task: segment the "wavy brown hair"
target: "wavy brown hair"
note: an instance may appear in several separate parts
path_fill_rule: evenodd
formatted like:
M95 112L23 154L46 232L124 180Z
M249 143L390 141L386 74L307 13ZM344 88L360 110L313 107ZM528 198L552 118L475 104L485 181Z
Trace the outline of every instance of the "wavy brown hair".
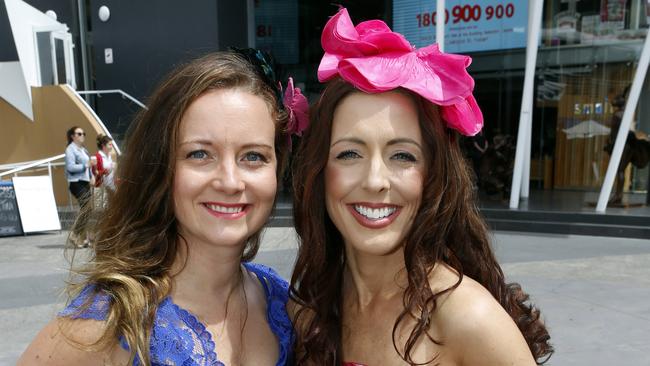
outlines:
M459 149L456 133L443 126L437 106L406 90L399 90L416 100L425 151L429 151L421 203L404 243L404 260L408 283L403 296L404 309L393 326L393 343L396 350L405 361L412 365L418 364L411 358L414 347L422 337L429 337L430 315L435 311L438 298L444 293L451 291L460 284L464 275L471 277L487 288L511 316L522 333L535 359L543 363L554 350L548 342L550 338L537 309L527 303L528 297L517 283L506 284L503 273L490 247L487 225L478 210L470 173ZM333 116L336 108L345 97L358 90L340 79L336 79L327 85L320 99L311 111L311 123L303 138L294 158L294 220L300 243L295 269L291 281L291 298L298 304L294 319L298 333L295 347L298 365L337 365L341 364L342 290L345 255L342 237L327 214L325 204L324 173L329 153ZM450 288L434 293L429 284L429 274L435 263L446 263L460 274L458 281ZM416 322L405 344L398 346L395 341L397 327L409 318Z
M93 345L82 345L95 349L112 346L122 335L129 345L131 362L137 357L143 366L150 364L149 344L157 306L170 292L172 286L171 269L180 246L186 241L180 239L173 205L172 190L174 178L176 149L181 118L193 101L207 92L219 89L239 89L260 97L266 102L276 126L275 151L278 163L277 177L281 177L287 150L286 122L287 114L279 109L274 90L262 80L250 63L237 54L229 52L219 52L200 58L176 69L157 88L150 100L148 108L136 118L127 137L124 155L118 168L119 186L98 223L93 255L85 266L75 271L83 279L68 286L68 292L72 298L88 285L109 296L110 302L104 334ZM249 261L257 254L260 241L260 230L249 237L241 261ZM79 310L81 314L89 304Z
M108 136L103 134L99 134L96 139L96 143L98 150L102 150L104 146L113 141L113 139L112 138Z

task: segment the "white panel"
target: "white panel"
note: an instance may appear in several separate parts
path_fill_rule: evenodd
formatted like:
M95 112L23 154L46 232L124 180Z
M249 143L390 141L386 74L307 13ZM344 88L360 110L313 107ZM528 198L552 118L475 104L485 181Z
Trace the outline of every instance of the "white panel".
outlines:
M0 98L4 99L11 105L33 121L33 113L31 101L30 90L25 82L20 62L18 61L13 61L11 62L0 62L0 81Z
M14 40L23 71L25 80L28 86L39 86L37 82L37 73L36 48L33 33L34 29L44 28L59 29L67 32L67 27L63 24L59 23L21 0L4 0L6 5L8 15L13 34Z
M68 28L63 24L57 22L38 10L20 0L0 0L5 2L7 12L19 59L18 67L4 63L0 71L0 80L4 80L0 88L0 96L33 121L33 115L31 99L31 86L40 86L38 79L38 66L34 33L35 29L61 30L67 32ZM5 84L5 80L10 81ZM9 75L10 71L14 73Z
M31 176L27 177L16 177L12 178L21 221L24 233L57 230L61 230L57 209L54 196L51 178L50 176Z

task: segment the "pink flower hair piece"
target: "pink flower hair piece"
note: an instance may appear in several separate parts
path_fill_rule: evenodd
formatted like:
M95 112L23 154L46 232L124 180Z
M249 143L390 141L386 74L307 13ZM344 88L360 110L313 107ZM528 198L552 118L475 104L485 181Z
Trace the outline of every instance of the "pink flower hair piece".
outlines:
M442 53L436 44L416 49L400 34L392 31L383 21L373 20L361 22L355 28L346 9L342 8L325 25L321 38L321 42L325 52L318 69L319 81L324 82L338 76L363 91L369 93L380 93L400 87L410 90L441 107L441 114L448 127L456 130L464 135L473 136L481 130L483 125L483 116L472 94L475 82L465 69L472 63L469 56Z
M283 100L283 104L289 116L289 120L287 126L287 131L290 134L294 134L298 136L302 136L302 132L308 127L309 121L308 113L309 107L307 98L301 93L301 89L294 86L293 78L289 77L286 90L284 91Z

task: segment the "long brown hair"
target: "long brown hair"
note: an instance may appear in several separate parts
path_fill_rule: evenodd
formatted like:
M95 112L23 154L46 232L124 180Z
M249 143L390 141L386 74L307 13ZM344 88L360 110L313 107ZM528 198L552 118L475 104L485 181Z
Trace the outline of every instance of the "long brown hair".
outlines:
M286 128L287 114L279 109L274 90L262 80L251 64L240 56L229 51L211 54L176 69L157 88L150 100L149 107L136 118L126 140L125 152L118 168L119 186L98 223L94 254L87 265L76 271L83 276L81 281L69 286L69 294L73 296L89 285L109 296L110 301L105 330L101 338L91 346L98 348L110 346L122 335L129 345L131 362L137 357L142 365L150 364L149 343L157 306L170 292L172 284L170 273L180 243L172 196L175 167L176 146L181 118L192 102L210 90L236 88L258 96L265 100L276 126L275 151L277 157L279 178L286 161L287 143ZM249 237L241 261L250 261L258 251L260 230Z
M507 284L490 246L487 227L477 208L470 173L459 149L457 134L443 126L437 106L408 91L400 90L415 99L419 114L419 123L428 157L421 204L404 244L404 259L408 282L404 295L404 309L395 322L393 329L393 343L400 356L411 365L418 364L411 358L414 347L422 337L428 337L429 319L441 295L456 288L465 274L486 287L511 316L523 334L535 359L539 360L551 354L553 350L548 342L550 338L537 309L527 304L528 297L517 284ZM295 317L298 334L295 346L298 364L317 365L337 365L341 363L341 310L343 272L345 264L345 253L341 236L325 210L324 170L328 159L334 111L342 100L357 89L340 79L335 79L327 85L320 99L312 109L310 126L303 138L294 158L294 220L300 243L296 264L291 281L291 298L299 305ZM446 263L461 274L455 285L448 289L433 293L428 281L430 271L436 263ZM403 348L397 346L395 334L399 324L409 318L414 320L415 324Z

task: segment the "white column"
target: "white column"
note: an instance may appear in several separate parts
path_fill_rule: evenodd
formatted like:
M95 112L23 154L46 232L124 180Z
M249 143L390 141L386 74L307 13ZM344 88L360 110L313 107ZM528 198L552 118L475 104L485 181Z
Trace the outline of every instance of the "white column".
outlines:
M543 0L529 0L527 48L526 49L526 63L524 84L517 140L517 144L511 189L511 194L509 207L514 209L519 207L520 194L522 193L522 180L526 178L526 184L528 184L529 178L530 150L530 134L532 122L533 90L538 46L541 28L541 22L543 7Z
M444 52L445 30L445 0L438 0L436 6L436 41L438 45L441 52Z
M526 199L529 197L530 175L531 152L532 140L532 111L533 107L532 102L529 109L528 120L526 123L526 132L524 153L522 177L521 182L521 198ZM531 102L533 97L531 95Z
M596 212L604 213L612 190L615 178L620 162L625 143L630 129L631 124L637 105L640 94L646 75L650 59L650 38L647 33L645 41L631 87L626 103L622 119L615 142L602 188L597 203Z

